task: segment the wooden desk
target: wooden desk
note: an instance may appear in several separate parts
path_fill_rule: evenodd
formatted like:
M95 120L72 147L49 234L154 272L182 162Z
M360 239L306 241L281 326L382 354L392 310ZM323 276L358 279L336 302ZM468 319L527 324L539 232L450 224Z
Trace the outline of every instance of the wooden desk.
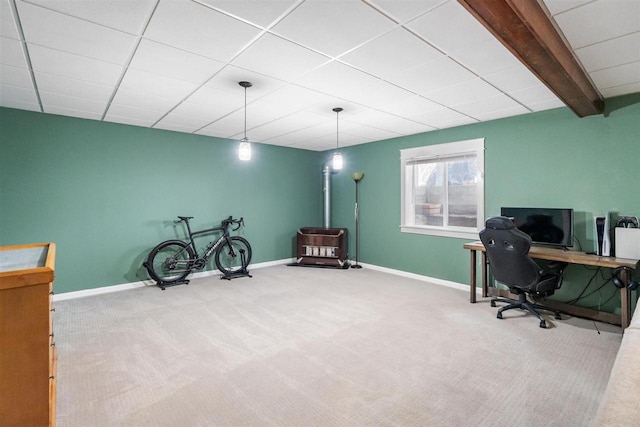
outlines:
M581 252L537 246L532 246L529 252L530 258L565 262L569 263L609 268L616 268L624 266L634 269L637 261L623 258L597 256ZM629 325L631 314L631 291L625 286L621 291L621 315L619 316L550 300L545 301L545 305L565 312L570 314L622 325L623 330ZM482 291L482 297L493 296L505 296L506 291L496 289L490 293L487 283L487 262L486 251L482 243L481 241L464 244L464 248L470 250L470 303L476 303L476 271L477 252L481 251L482 257L481 267ZM628 284L631 275L625 270L620 273L620 278L624 284Z

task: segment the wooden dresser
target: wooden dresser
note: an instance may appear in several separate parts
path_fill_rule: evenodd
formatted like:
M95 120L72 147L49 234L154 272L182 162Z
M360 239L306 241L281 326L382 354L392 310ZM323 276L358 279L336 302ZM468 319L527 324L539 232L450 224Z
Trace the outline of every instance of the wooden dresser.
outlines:
M0 246L0 426L55 426L56 362L56 355L52 323L53 308L52 303L55 255L55 244L49 243L14 246Z

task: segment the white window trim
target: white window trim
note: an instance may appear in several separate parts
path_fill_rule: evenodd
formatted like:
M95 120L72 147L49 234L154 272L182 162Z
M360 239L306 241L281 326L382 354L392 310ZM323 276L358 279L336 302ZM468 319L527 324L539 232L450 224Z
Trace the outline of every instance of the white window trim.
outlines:
M467 140L442 144L437 144L400 150L401 170L401 221L400 228L401 232L467 239L478 239L478 234L484 225L484 138ZM476 155L480 175L483 182L479 189L477 204L478 208L477 227L473 228L450 226L446 227L410 224L414 220L408 221L409 215L413 215L415 211L407 208L407 192L412 190L412 183L408 182L409 177L405 177L406 165L409 161L422 158L429 158L447 157L472 152Z

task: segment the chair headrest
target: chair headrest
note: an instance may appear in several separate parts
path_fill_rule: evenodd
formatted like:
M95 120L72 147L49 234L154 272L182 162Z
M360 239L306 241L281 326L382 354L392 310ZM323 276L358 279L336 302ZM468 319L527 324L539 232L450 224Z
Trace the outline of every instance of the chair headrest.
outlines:
M501 216L497 216L495 217L491 217L487 219L485 224L486 228L494 229L499 230L507 230L515 228L515 225L511 219L507 217Z

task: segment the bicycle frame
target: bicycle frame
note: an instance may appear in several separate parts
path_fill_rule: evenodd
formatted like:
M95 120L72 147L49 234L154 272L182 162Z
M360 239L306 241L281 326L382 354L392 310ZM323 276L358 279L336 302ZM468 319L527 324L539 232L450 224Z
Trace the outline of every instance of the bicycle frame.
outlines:
M229 228L231 223L223 222L223 225L203 230L192 232L188 219L181 219L186 225L188 233L189 243L194 252L196 259L195 261L202 260L206 262L219 245L225 241L228 241L231 247L229 236L230 238ZM196 246L194 238L196 236L217 232L222 231L222 235L208 245L204 250L203 256L201 257Z

